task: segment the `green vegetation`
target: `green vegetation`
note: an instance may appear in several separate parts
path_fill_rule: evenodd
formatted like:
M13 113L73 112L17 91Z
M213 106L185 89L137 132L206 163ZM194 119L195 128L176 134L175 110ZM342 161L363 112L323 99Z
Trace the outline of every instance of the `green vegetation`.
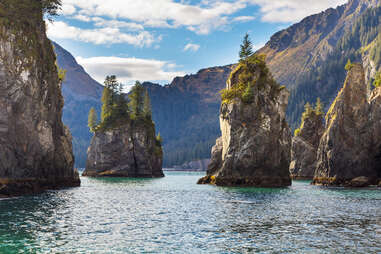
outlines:
M145 107L148 107L148 105L145 106L144 103L145 102L144 95L146 93L146 89L143 87L141 83L137 81L133 88L132 88L130 92L129 97L130 103L129 101L129 106L131 110L131 117L132 119L136 119L142 117Z
M92 107L89 112L88 119L88 126L91 132L95 132L95 128L96 128L98 124L96 112L94 108Z
M253 55L253 51L252 44L251 40L249 39L249 35L246 33L244 37L243 41L240 47L239 58L240 56L240 62L244 62L245 61L252 55Z
M349 58L351 63L356 62L361 62L363 53L369 52L372 61L374 61L376 69L380 69L381 59L381 7L370 8L361 15L353 25L351 30L347 31L338 42L336 47L318 67L311 69L303 75L297 79L295 86L297 89L291 90L291 94L287 111L287 119L291 127L295 129L300 125L300 116L303 112L305 103L309 101L314 101L319 97L327 105L331 103L344 83L347 72L345 68Z
M95 109L91 108L88 119L88 126L92 132L103 131L117 127L130 121L138 121L146 123L153 126L151 106L148 93L144 87L138 82L133 86L129 95L129 102L123 93L123 85L117 79L115 75L107 76L104 83L105 86L103 92L101 100L102 104L100 122L98 123Z
M301 129L303 128L305 120L311 117L320 116L324 114L323 108L324 108L323 104L320 99L321 98L317 98L316 104L314 109L311 104L307 102L304 107L304 111L301 118L301 124L299 128L294 130L294 136L296 136L300 135Z
M350 71L354 65L352 63L350 59L348 59L346 66L345 64L345 69L346 71Z
M230 75L229 80L234 83L232 87L228 89L224 89L220 92L221 94L223 104L227 104L231 103L236 99L240 99L243 103L248 104L254 103L253 102L255 90L259 90L264 88L270 85L273 97L275 97L280 90L284 88L280 87L272 77L268 68L265 62L265 55L260 55L254 54L244 59L246 60L240 62L236 68Z
M374 87L377 88L381 86L381 71L377 72L377 73L375 77L375 79L373 83Z

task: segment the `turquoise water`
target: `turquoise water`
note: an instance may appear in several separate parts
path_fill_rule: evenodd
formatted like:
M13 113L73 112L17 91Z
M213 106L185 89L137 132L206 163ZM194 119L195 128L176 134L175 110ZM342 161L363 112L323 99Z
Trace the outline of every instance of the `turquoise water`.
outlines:
M306 182L300 181L294 182L292 187L281 189L228 188L195 185L196 181L203 174L167 172L165 178L144 180L130 179L98 179L82 178L82 187L57 191L50 191L40 195L4 200L0 200L0 253L381 253L381 189L358 190L342 189L329 189L311 186Z

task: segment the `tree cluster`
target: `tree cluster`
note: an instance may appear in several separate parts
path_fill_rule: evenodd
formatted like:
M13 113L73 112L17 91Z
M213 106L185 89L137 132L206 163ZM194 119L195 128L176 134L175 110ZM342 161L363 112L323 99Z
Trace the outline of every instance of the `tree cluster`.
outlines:
M144 120L152 123L152 115L150 99L147 90L138 82L133 86L127 99L123 92L124 88L123 84L118 81L115 75L107 76L104 83L104 88L101 100L102 104L100 121L98 122L97 114L94 108L91 107L88 118L88 125L92 133L99 130L107 130L105 129L116 127L131 120Z
M324 114L324 106L319 97L317 100L314 108L308 101L305 105L301 120L301 124L299 128L295 130L294 135L294 136L298 136L300 132L303 127L304 123L305 120L311 117L318 116L320 116Z

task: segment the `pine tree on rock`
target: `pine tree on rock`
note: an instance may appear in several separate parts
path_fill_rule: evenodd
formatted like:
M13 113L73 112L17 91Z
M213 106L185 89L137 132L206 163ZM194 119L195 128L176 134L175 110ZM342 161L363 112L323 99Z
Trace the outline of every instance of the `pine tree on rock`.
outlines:
M151 120L152 118L152 112L150 99L147 89L144 96L144 103L143 110L143 114L146 119Z
M139 118L143 115L144 105L144 98L143 94L145 91L145 89L140 82L137 81L135 85L133 87L130 92L129 99L130 99L129 106L130 109L132 114L131 113L131 117L135 119Z
M249 36L246 32L246 36L245 34L242 44L240 46L240 51L239 53L240 61L246 61L248 57L250 57L253 53L252 43L249 38Z
M89 112L88 119L88 127L89 127L91 132L95 132L95 128L97 127L97 117L95 109L92 107Z

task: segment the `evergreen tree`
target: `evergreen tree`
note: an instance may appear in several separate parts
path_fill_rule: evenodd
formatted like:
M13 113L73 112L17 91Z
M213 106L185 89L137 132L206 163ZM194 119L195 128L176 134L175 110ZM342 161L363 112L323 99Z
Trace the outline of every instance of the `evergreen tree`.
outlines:
M310 103L307 102L305 105L305 110L302 116L302 120L306 119L307 117L311 115L312 112L314 112L314 110Z
M345 66L345 70L349 71L353 66L353 64L352 64L350 59L348 59L348 61L346 65Z
M318 96L316 103L315 109L315 113L318 115L320 115L324 114L324 107L323 103L322 103L320 98Z
M145 92L144 99L143 114L146 119L151 120L152 118L152 112L150 99L147 89Z
M111 91L109 88L105 87L103 91L101 100L102 102L101 120L101 122L103 122L111 115L112 109L112 100Z
M130 92L129 98L130 100L129 107L131 111L133 119L134 118L138 118L142 116L144 105L144 98L143 94L145 90L145 89L139 81L136 81L135 85L133 87Z
M88 127L89 127L91 132L94 132L96 127L97 127L97 117L95 109L92 107L89 112L88 119Z
M111 102L109 102L113 105L115 102L115 96L119 91L119 87L120 85L115 75L110 75L112 76L107 76L104 82L105 87L109 89L111 93Z
M128 103L126 99L124 94L122 93L124 85L120 83L118 85L117 91L118 89L118 94L115 96L117 97L116 101L114 105L114 110L113 114L114 114L116 119L124 119L129 118L129 112Z
M373 83L374 87L377 88L381 86L381 71L379 72L377 72L375 79Z
M245 35L242 43L240 47L239 58L240 56L240 61L246 61L248 57L250 57L253 53L252 43L249 38L249 36L246 32L246 35Z

